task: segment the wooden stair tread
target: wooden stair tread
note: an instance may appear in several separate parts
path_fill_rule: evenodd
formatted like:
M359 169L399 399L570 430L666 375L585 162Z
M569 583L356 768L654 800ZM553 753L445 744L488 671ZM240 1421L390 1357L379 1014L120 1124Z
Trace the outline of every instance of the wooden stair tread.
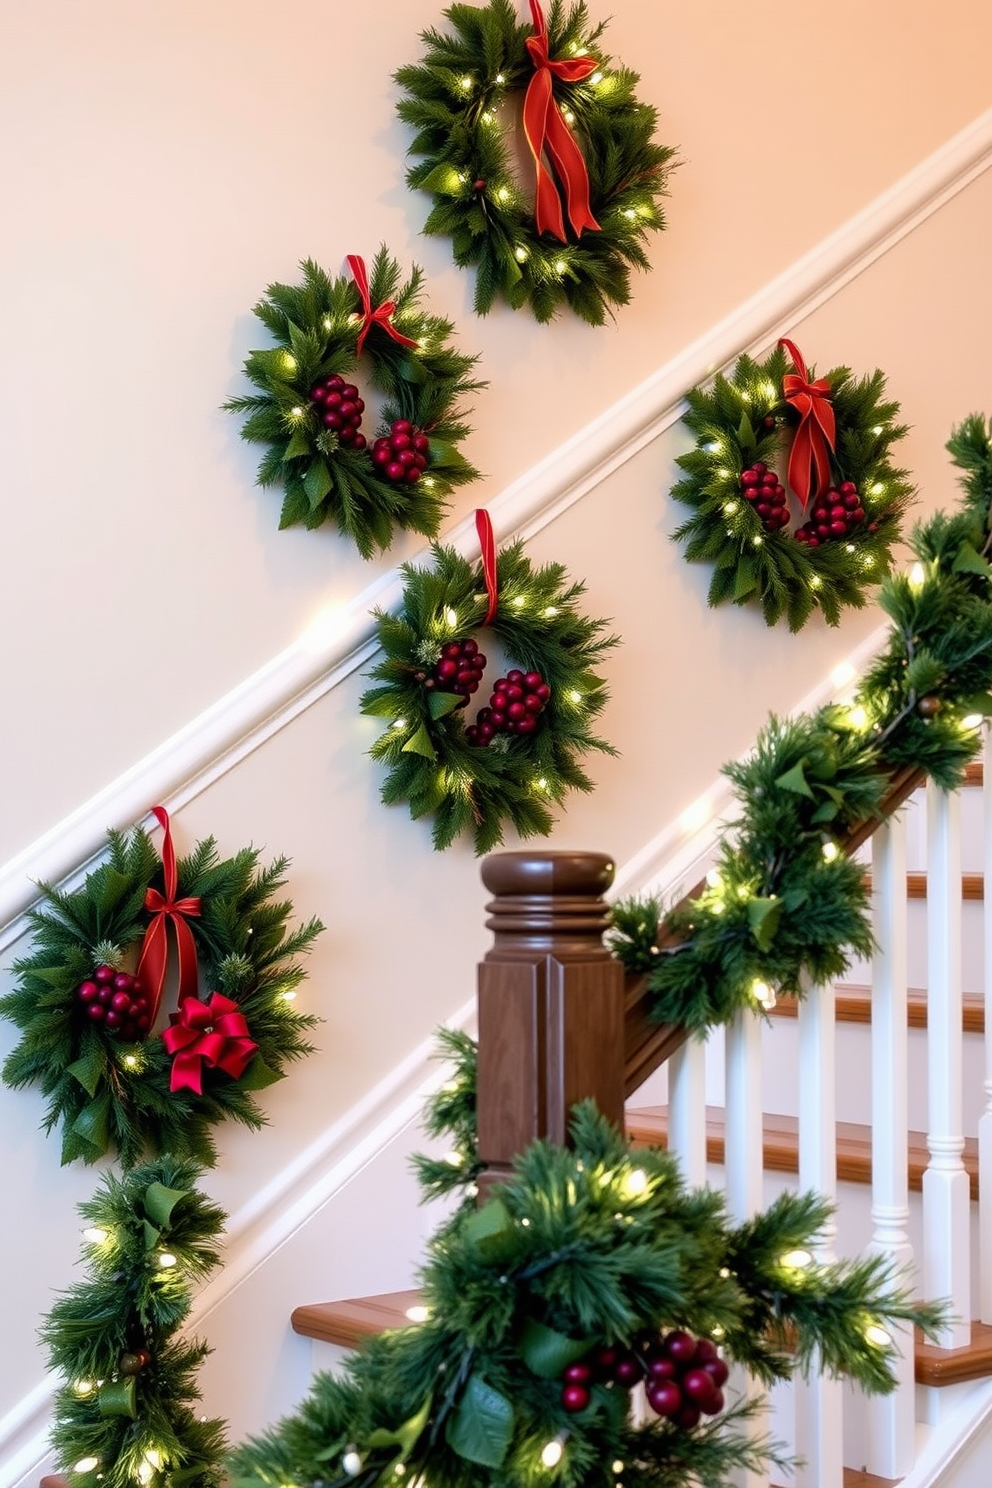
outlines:
M980 873L961 873L961 894L964 901L984 901L984 876ZM927 897L927 872L911 871L906 874L907 899L924 901ZM870 871L866 870L863 876L867 888L871 890L872 878Z
M974 1380L992 1374L992 1326L974 1320L971 1325L971 1339L969 1344L959 1349L941 1349L927 1342L918 1334L915 1343L915 1378L917 1383L935 1386L948 1385Z
M871 1131L868 1126L849 1122L837 1122L837 1178L842 1181L869 1183L871 1179ZM792 1116L764 1113L763 1158L766 1171L798 1173L798 1119ZM627 1135L637 1145L668 1146L668 1109L664 1105L628 1111L626 1118ZM725 1159L725 1112L720 1108L708 1106L706 1110L706 1135L707 1161L721 1166ZM911 1131L908 1135L909 1187L916 1192L921 1190L923 1176L929 1157L924 1133ZM978 1198L978 1163L977 1140L966 1137L963 1161L969 1176L972 1201Z
M420 1291L413 1290L348 1299L336 1302L304 1305L296 1308L291 1315L292 1328L299 1334L346 1347L355 1347L363 1338L408 1325L407 1309L419 1303Z
M868 986L838 985L835 990L837 1022L871 1024L871 990ZM963 994L962 1028L965 1033L983 1034L985 1029L984 994L968 992ZM908 992L908 1025L912 1028L927 1028L927 991L921 988L910 988ZM773 1017L797 1017L798 999L782 996L770 1012Z

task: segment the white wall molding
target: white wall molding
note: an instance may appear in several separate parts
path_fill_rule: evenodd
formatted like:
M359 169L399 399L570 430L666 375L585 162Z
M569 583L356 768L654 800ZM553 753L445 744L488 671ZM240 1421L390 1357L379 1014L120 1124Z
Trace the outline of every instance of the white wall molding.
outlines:
M680 418L685 391L746 350L759 351L843 288L992 166L992 109L980 117L789 268L489 503L498 541L517 533L527 538L546 526ZM107 827L124 828L145 817L152 802L166 801L174 810L194 797L367 661L375 649L370 607L395 607L403 589L396 569L386 571L344 606L328 609L293 644L0 867L0 951L23 933L23 914L36 897L36 881L60 881L87 866L102 847ZM465 553L475 551L474 524L466 518L446 538Z

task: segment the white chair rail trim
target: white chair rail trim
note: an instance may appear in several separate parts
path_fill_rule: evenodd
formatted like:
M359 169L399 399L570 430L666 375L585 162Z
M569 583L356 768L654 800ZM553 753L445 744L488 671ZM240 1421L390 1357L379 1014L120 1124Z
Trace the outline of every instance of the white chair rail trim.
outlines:
M498 541L517 534L528 538L548 524L679 419L686 390L746 350L759 352L802 317L823 304L992 166L992 113L990 109L786 270L488 504ZM174 809L191 800L369 659L375 649L369 608L395 606L402 592L399 573L390 569L346 605L325 614L286 649L0 867L0 951L22 933L21 915L36 897L36 881L58 882L85 868L99 850L108 827L124 828L145 816L151 801L165 801ZM473 550L472 522L466 518L446 538L464 552Z

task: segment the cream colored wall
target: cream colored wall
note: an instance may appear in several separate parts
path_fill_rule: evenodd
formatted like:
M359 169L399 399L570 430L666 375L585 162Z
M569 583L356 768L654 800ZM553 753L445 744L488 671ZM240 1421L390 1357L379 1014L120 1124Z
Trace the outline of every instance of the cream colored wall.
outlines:
M240 360L259 339L248 308L266 284L312 253L332 268L385 240L398 258L426 264L432 305L457 320L462 345L481 352L491 391L478 401L470 453L489 479L461 496L454 517L486 501L875 198L992 104L987 65L992 14L983 3L835 3L816 42L769 3L621 7L608 33L615 54L643 71L642 95L660 106L663 133L685 160L672 182L669 231L652 246L655 273L635 279L635 305L599 332L567 321L548 329L506 310L475 320L469 282L451 266L446 245L418 237L425 204L403 189L404 130L393 119L392 69L417 55L416 31L438 19L427 0L376 0L352 13L302 0L161 6L38 0L4 16L0 52L5 224L0 465L6 522L0 550L5 712L0 860L11 857L294 639L323 603L349 597L418 545L402 540L388 558L365 566L333 532L276 532L277 498L253 488L254 459L217 405L241 386ZM485 947L482 891L469 848L432 855L426 827L378 804L378 773L364 755L375 729L356 712L361 679L351 677L177 815L180 847L212 831L226 850L253 841L294 857L291 892L301 912L327 920L305 1001L324 1018L319 1053L265 1098L273 1125L259 1136L226 1131L209 1191L235 1212L471 994L474 963ZM622 862L711 782L721 760L747 747L767 710L789 708L878 622L873 610L791 637L743 611L707 611L705 571L686 567L667 537L679 514L664 500L684 438L672 429L534 539L533 557L559 559L587 583L589 612L611 616L625 643L609 666L613 698L603 725L623 754L593 763L597 793L574 801L555 843L609 849ZM912 430L905 453L931 506L954 495L942 443L955 419L992 405L987 370L992 294L986 263L992 216L992 174L987 172L793 330L819 366L885 367ZM41 1373L33 1332L54 1291L74 1279L75 1204L93 1191L94 1172L58 1169L57 1144L40 1136L37 1096L0 1090L0 1192L17 1195L20 1223L0 1229L5 1343L0 1355L0 1427ZM383 1286L409 1265L400 1240L377 1224L373 1198L292 1266L292 1250L241 1288L262 1295L273 1348L267 1356L232 1305L215 1324L227 1358L262 1358L252 1387L213 1361L208 1404L246 1431L287 1402L266 1357L301 1359L281 1320L295 1303L354 1284L354 1256L381 1259Z

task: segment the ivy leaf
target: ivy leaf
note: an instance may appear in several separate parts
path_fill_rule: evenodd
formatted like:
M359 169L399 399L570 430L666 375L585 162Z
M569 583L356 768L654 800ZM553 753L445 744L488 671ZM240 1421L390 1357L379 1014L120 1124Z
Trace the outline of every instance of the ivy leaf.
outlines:
M520 1354L532 1372L543 1378L558 1379L567 1366L583 1358L597 1341L593 1338L577 1340L554 1330L533 1319L527 1319L518 1347Z
M180 1201L189 1196L188 1191L172 1189L155 1180L146 1189L143 1202L148 1218L162 1230L170 1224L173 1210Z
M505 1459L513 1434L514 1412L512 1402L492 1387L480 1375L472 1373L457 1409L447 1422L446 1433L447 1444L464 1459L484 1467L498 1469Z
M805 760L801 760L788 770L776 778L775 783L779 788L800 794L810 799L814 799L814 795L806 779L805 772Z
M770 948L781 918L782 908L782 900L775 898L756 897L749 900L747 907L749 926L760 951L767 952Z

